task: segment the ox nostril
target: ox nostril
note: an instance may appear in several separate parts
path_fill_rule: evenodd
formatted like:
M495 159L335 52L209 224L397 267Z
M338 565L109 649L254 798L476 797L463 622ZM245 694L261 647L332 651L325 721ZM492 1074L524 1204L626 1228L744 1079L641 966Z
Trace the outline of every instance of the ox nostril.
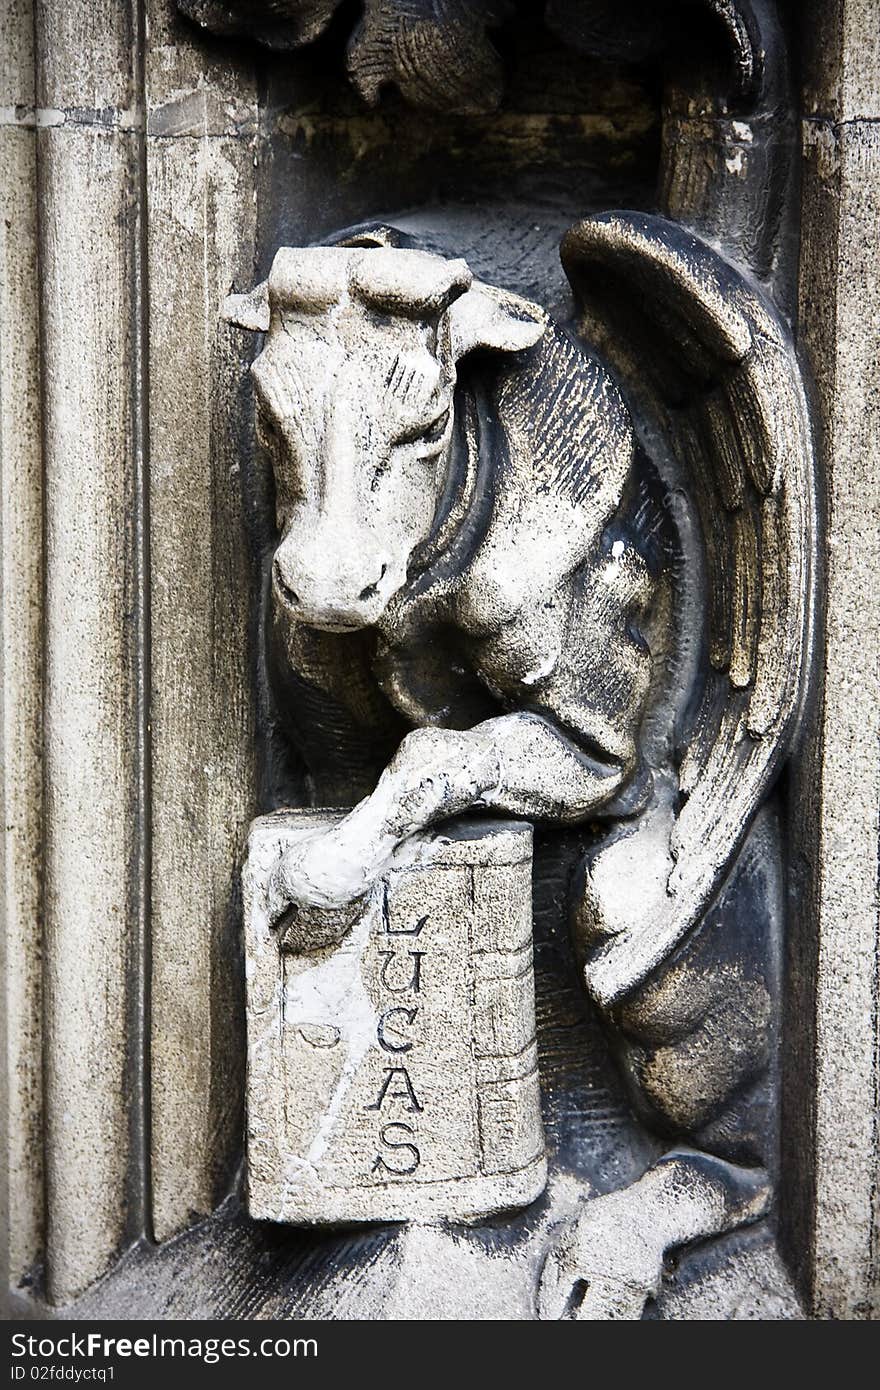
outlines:
M387 564L383 564L377 581L365 587L360 593L358 597L359 601L364 602L369 600L376 596L378 589L378 585L384 577L388 568Z
M296 592L289 586L284 578L280 565L277 559L273 562L273 572L275 583L285 601L291 604L296 605L299 601Z

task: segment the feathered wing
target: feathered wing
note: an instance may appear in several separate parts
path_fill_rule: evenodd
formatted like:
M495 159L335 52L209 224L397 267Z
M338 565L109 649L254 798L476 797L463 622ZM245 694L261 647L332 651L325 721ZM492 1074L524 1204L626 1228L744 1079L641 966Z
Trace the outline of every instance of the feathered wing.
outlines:
M764 296L708 245L663 218L612 212L573 227L563 242L562 261L583 310L583 334L604 352L660 423L692 499L702 534L705 598L703 611L704 673L676 732L678 792L660 855L659 891L625 912L598 899L613 890L613 874L594 873L586 970L590 990L605 1004L621 998L651 972L700 918L723 880L783 757L803 695L811 638L815 503L811 439L802 382L786 331Z

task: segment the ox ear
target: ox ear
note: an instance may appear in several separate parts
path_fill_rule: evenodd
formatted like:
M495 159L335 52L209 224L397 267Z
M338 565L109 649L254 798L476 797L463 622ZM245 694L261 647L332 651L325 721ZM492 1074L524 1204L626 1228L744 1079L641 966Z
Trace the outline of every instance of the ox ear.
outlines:
M469 289L450 305L448 317L453 356L457 360L474 349L483 348L506 352L517 352L530 347L539 341L547 326L547 316L539 306L505 290L474 281Z
M270 325L270 316L268 292L268 281L264 281L248 294L232 294L226 297L221 310L221 318L225 321L241 328L254 331L267 332Z

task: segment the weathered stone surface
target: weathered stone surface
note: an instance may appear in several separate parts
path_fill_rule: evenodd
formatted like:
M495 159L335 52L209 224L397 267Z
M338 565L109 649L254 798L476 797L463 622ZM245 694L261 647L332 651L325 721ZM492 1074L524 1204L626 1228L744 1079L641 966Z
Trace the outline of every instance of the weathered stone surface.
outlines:
M42 468L38 302L36 156L36 129L8 123L4 113L32 108L34 99L33 14L29 0L3 0L0 10L0 172L0 408L0 651L0 814L4 831L0 861L0 1059L0 1134L0 1272L15 1287L37 1262L42 1245L44 1217L42 1146L41 887L40 876L42 751Z
M486 1236L466 1229L417 1224L344 1232L290 1231L289 1241L279 1241L279 1227L250 1222L239 1212L225 1210L162 1247L141 1247L127 1254L113 1274L64 1313L77 1320L132 1317L143 1320L209 1318L352 1320L527 1320L535 1318L534 1290L540 1264L559 1218L566 1215L574 1198L574 1188L556 1184L548 1193L550 1207L530 1223L529 1231L499 1258L496 1223L490 1257L486 1252ZM721 1242L708 1257L705 1248L683 1253L666 1275L649 1318L681 1320L792 1320L804 1314L767 1228L753 1228Z
M880 949L877 848L880 825L880 704L877 697L880 662L880 492L877 485L876 442L880 428L880 300L875 254L880 213L880 55L876 5L855 0L813 5L803 34L810 81L803 131L802 231L799 340L813 375L828 529L820 623L824 649L817 677L817 700L807 725L793 789L802 811L796 822L792 980L792 1061L789 1082L787 1247L820 1316L876 1317L880 1311L880 1215L877 1178L880 1162L877 1098L880 1093Z
M253 1217L297 1224L344 1224L356 1221L472 1219L530 1203L543 1189L546 1173L536 1062L530 878L530 827L494 823L453 826L412 843L405 866L389 870L340 943L304 954L286 950L267 914L268 883L282 848L333 823L319 813L279 813L253 822L244 879L248 1044L248 1206Z
M800 47L804 72L804 115L839 121L868 121L880 118L880 30L876 0L807 0L799 27Z
M150 289L149 408L151 819L150 1174L152 1225L156 1239L165 1239L223 1199L237 1165L242 1123L244 1062L236 872L246 829L255 807L254 698L248 625L253 596L242 484L244 434L239 428L242 345L217 319L217 307L234 283L248 280L255 255L256 92L253 76L244 64L212 61L200 48L195 34L161 3L149 5L151 42L146 56L146 123L147 269Z
M121 121L137 102L132 68L133 8L109 2L72 8L63 0L43 0L37 7L37 101L44 109L68 112L61 122L38 129L41 340L42 344L45 542L44 1070L47 1215L46 1277L51 1301L64 1302L96 1278L143 1221L137 1106L143 1083L143 952L144 946L142 644L143 618L143 429L140 360L139 210L131 195L139 170L136 134ZM95 117L103 107L117 114L110 123Z

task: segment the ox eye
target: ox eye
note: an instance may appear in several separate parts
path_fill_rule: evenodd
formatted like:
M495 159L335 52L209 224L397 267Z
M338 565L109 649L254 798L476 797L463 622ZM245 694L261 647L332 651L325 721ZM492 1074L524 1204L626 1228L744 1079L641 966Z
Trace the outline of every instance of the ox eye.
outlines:
M448 424L451 407L447 407L443 412L432 420L427 426L419 425L409 430L394 441L395 447L410 447L421 453L429 453L437 448L443 440Z
M429 446L435 445L441 442L446 431L449 418L449 409L447 408L419 437L419 442Z

